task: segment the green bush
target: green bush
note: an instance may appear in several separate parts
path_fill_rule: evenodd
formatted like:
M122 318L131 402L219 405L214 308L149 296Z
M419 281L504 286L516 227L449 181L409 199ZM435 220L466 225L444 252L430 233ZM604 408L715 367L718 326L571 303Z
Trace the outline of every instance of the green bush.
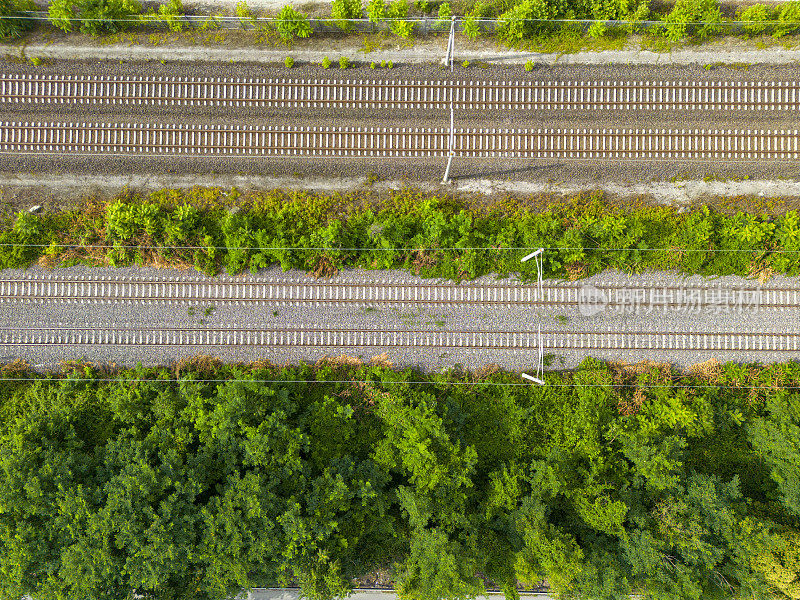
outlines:
M362 11L361 0L333 0L332 5L332 17L337 20L335 25L344 31L349 31L352 27L351 19L358 19L362 18Z
M452 14L450 4L449 2L444 2L439 5L438 11L437 20L433 28L437 30L444 30L449 28L451 23L451 18Z
M408 0L395 0L386 8L386 17L389 21L389 26L390 30L401 38L408 39L413 33L415 26L413 22L404 21L408 16Z
M369 0L367 7L367 16L369 21L375 23L383 21L386 17L386 8L384 0Z
M534 65L533 61L529 59L525 64L525 70L529 72L533 70L534 69Z
M180 31L185 27L181 17L184 15L184 9L181 0L169 0L167 3L160 6L157 11L150 10L142 16L142 21L146 23L149 22L160 22L166 24L171 31Z
M242 28L249 24L250 25L254 25L255 19L253 14L249 6L245 0L239 0L236 5L235 12L240 21Z
M462 67L466 69L467 68L471 65L470 64L469 60L464 60L462 64Z
M788 34L796 32L800 27L800 1L793 0L793 1L784 2L781 6L778 18L779 23L774 34L775 37L781 37Z
M485 3L480 0L477 0L470 11L465 14L465 17L462 21L462 32L471 40L475 40L480 34L480 27L479 20L485 16L489 8Z
M370 67L371 69L375 69L376 68L376 64L374 61L370 63Z
M287 56L285 59L284 63L286 68L292 68L294 65L294 60L291 56Z
M105 32L113 33L123 31L132 27L139 23L142 7L136 0L52 0L48 8L49 20L56 27L66 32L70 32L76 29L83 33L95 35Z
M499 39L510 46L516 46L524 39L532 37L552 29L552 25L546 21L552 19L557 16L553 7L545 0L523 0L499 16L496 34Z
M281 38L285 41L291 41L294 37L303 38L309 37L313 31L309 21L306 15L293 9L291 5L287 5L282 8L275 23L276 28Z
M321 62L321 65L323 69L327 69L331 66L332 62L329 57L325 56Z
M350 60L346 57L343 56L339 58L339 65L340 69L346 69L350 67Z
M388 69L392 69L394 65L393 62L394 61L389 60L386 65L386 66Z
M763 4L755 4L744 9L738 16L738 20L743 22L742 27L747 34L756 35L764 33L770 26L769 21L775 20L775 16L770 8Z
M9 39L21 37L23 33L33 27L34 21L30 19L24 19L24 11L33 11L37 9L36 5L30 0L0 0L0 39Z
M722 21L719 0L677 0L672 10L664 19L664 34L670 41L676 41L687 35L691 34L703 39L720 30ZM691 23L703 23L700 25L688 25Z
M386 68L386 61L384 60L383 59L380 63L380 67L382 68Z

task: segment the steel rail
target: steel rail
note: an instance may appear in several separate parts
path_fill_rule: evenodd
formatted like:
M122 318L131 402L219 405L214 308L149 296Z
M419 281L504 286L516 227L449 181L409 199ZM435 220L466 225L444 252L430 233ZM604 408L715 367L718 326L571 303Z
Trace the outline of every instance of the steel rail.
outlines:
M217 347L308 348L446 348L474 350L523 350L538 349L538 332L478 330L449 331L443 330L390 330L384 329L328 328L220 327L161 327L150 324L138 326L111 326L100 324L81 326L60 325L24 328L0 327L0 346L28 347L53 346ZM542 348L547 350L672 351L759 352L800 352L800 333L774 332L703 332L693 331L675 332L542 330Z
M445 128L299 127L125 123L51 123L3 122L0 126L0 154L59 154L114 156L218 156L252 158L300 156L305 157L371 158L382 157L409 158L432 157L443 158L449 155L449 130ZM800 130L691 129L622 129L458 129L454 132L454 156L466 158L545 159L579 160L598 159L653 160L797 160L800 156Z
M150 304L167 303L198 305L203 303L316 306L433 305L544 306L577 305L598 301L586 292L596 290L603 294L602 303L610 307L635 305L641 308L683 307L687 309L716 307L722 309L800 308L800 289L783 287L639 285L566 283L544 284L542 298L538 297L537 286L523 284L420 282L397 280L360 281L351 279L334 281L241 277L206 279L198 277L120 277L43 275L30 277L0 278L0 303L95 303L118 302Z
M397 81L296 79L97 76L87 75L0 74L0 104L83 104L102 105L207 106L296 108L327 107L352 108L449 109L451 101L455 109L470 110L702 110L754 111L796 110L800 101L800 82L670 81L519 81L477 80L437 81L403 80Z

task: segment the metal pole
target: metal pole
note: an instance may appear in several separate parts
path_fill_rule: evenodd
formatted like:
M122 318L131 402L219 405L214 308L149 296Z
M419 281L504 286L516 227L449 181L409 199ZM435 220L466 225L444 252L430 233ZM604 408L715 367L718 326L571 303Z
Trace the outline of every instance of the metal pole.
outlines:
M451 20L451 27L448 42L447 49L447 53L445 63L445 66L449 62L451 71L453 70L454 39L455 23L456 17L452 15Z
M448 141L448 160L442 181L442 185L451 183L449 175L454 155L454 107L453 100L454 92L451 80L450 85L450 129ZM446 63L449 62L451 73L453 70L454 41L456 16L451 16L451 26L447 49Z

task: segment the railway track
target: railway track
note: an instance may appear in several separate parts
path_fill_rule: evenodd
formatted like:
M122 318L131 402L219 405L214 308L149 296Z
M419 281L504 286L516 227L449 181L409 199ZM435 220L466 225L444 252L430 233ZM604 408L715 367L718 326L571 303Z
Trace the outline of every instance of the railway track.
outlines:
M129 156L218 156L248 158L284 157L396 158L445 157L450 153L448 128L294 127L121 123L3 122L0 126L0 153L7 154ZM454 156L465 158L543 159L578 160L594 159L655 160L797 160L800 156L800 130L614 129L458 129L454 133L452 151Z
M0 104L114 105L119 106L147 105L186 107L190 106L304 108L320 107L357 108L443 109L451 107L469 110L588 110L777 111L796 110L800 101L800 82L668 81L487 81L351 80L289 79L173 78L113 76L59 76L35 74L16 75L0 73Z
M374 281L340 278L334 281L293 278L218 277L212 280L199 277L110 277L43 274L0 278L0 303L120 303L157 304L170 303L188 305L210 304L322 306L546 306L576 305L593 301L582 282L543 284L540 297L537 285L494 283L411 282L407 280L381 279ZM660 286L638 287L597 283L590 287L604 294L604 302L609 308L635 305L641 308L717 308L788 309L800 308L800 289L780 287Z
M538 348L538 332L477 330L461 331L307 328L227 327L160 327L152 325L126 326L95 324L83 327L59 324L22 329L0 328L0 346L22 347L57 346L170 347L204 347L317 348L343 349L350 348L417 348L443 348L477 350L529 350ZM800 350L800 333L683 332L623 331L592 332L582 331L542 330L542 349L550 350L667 351L768 352L796 352Z

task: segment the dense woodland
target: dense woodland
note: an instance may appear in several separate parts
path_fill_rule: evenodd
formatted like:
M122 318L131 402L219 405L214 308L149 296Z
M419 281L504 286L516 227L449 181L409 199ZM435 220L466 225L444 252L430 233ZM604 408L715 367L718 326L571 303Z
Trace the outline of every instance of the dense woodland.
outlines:
M483 275L521 272L522 279L536 277L536 266L519 262L532 248L545 247L544 276L575 279L613 268L628 271L672 269L688 274L764 277L777 273L800 275L800 217L797 210L770 211L766 209L728 210L699 205L690 210L644 204L617 206L597 194L582 195L563 201L508 199L488 203L405 190L385 196L358 195L316 195L304 192L239 193L236 189L198 188L191 190L163 190L145 195L126 193L110 200L85 200L77 211L8 214L0 224L0 268L23 267L35 262L44 266L68 265L82 262L95 265L155 264L194 267L206 273L256 271L273 265L306 270L318 276L329 275L346 266L373 269L406 269L419 274L461 280Z
M323 599L345 594L354 578L382 566L391 570L403 598L423 600L466 598L482 591L479 573L504 586L507 598L515 598L516 583L547 580L553 592L569 598L616 599L635 592L660 600L726 598L800 598L800 365L750 366L705 364L686 375L656 364L624 368L587 360L575 372L547 374L547 387L520 385L518 375L488 368L479 374L456 371L435 375L335 360L293 367L223 366L205 358L166 368L112 372L73 362L46 379L16 364L0 373L0 598L18 598L26 592L38 599L218 598L241 588L298 582L309 599Z

